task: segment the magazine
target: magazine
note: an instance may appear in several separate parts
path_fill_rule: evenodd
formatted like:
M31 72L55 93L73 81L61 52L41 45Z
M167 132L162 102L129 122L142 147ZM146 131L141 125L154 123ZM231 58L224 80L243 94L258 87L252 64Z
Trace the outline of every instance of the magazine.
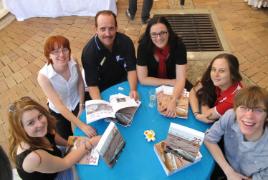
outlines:
M133 99L123 94L119 93L120 94L111 95L109 101L111 102L109 102L102 100L92 100L86 101L86 116L87 122L88 124L97 120L103 119L105 118L109 118L109 120L113 121L125 126L129 126L131 123L133 119L134 115L140 104L140 101L137 102Z
M82 157L82 159L77 163L79 164L96 165L94 166L98 165L99 155L97 151L96 152L96 147L94 148ZM84 146L84 141L88 139L85 137L73 136L69 136L68 141L68 146L71 148L67 151L72 151L76 149L80 146Z
M166 86L164 85L157 88L156 87L157 105L158 111L162 114L166 111L168 104L172 99L173 90L174 88L170 86ZM176 111L177 117L187 119L188 115L189 101L189 93L185 88L182 94L176 102Z
M167 139L158 143L154 145L154 150L165 172L168 176L177 172L201 160L202 155L199 151L204 139L204 133L190 128L173 123L171 123L168 133Z
M122 136L119 131L114 122L110 122L110 123L105 131L96 147L96 149L99 154L104 160L108 166L112 168L115 164L117 160L125 145L125 142Z

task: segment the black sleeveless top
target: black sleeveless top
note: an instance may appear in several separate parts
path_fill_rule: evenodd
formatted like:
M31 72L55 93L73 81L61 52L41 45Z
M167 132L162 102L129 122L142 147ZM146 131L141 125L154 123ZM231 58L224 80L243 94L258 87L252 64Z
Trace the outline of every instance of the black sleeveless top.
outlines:
M29 149L21 153L16 156L16 166L19 176L24 180L54 180L55 176L56 178L57 173L45 173L35 172L29 173L25 171L24 170L22 166L22 165L24 161L25 157L33 151L38 150L36 149ZM44 150L50 154L60 157L62 156L61 152L57 147L54 140L54 135L48 134L46 136L50 143L52 144L53 150L41 149Z

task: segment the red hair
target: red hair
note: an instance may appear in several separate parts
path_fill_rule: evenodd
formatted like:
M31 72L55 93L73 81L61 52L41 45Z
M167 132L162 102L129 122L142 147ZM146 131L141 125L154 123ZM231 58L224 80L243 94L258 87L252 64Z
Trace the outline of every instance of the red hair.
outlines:
M64 48L67 48L69 51L69 55L71 54L70 43L68 39L63 36L59 35L55 35L57 36L51 36L48 38L47 39L44 45L44 54L48 61L48 64L52 63L52 61L49 56L52 51L56 49L55 48L56 46Z

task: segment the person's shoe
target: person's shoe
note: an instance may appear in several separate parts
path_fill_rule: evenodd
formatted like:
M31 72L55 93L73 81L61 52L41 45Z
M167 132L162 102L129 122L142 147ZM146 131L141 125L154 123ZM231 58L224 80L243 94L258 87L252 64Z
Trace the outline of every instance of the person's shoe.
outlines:
M150 18L149 18L145 20L142 19L142 24L147 24L149 22Z
M132 20L130 21L134 20L134 16L131 15L128 9L127 9L125 13L129 20Z

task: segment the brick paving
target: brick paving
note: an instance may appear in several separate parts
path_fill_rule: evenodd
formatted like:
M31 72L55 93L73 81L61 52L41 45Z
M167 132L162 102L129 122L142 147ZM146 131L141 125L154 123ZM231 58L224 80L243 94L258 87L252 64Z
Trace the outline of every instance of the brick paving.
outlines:
M45 61L43 54L43 45L44 41L48 36L58 34L66 36L71 41L72 55L80 59L83 46L94 33L94 17L84 17L72 16L70 17L46 18L33 18L20 22L14 21L0 31L0 134L0 143L6 150L7 146L7 108L10 103L22 96L30 96L36 99L45 105L46 99L42 91L37 83L36 76L40 67L44 65ZM231 51L239 58L241 66L241 70L248 83L252 83L268 89L268 78L267 74L268 64L268 13L267 9L254 9L249 6L242 0L186 0L184 9L211 9L216 14ZM140 35L144 30L145 26L141 25L140 17L142 0L138 0L138 9L135 20L130 22L125 15L125 11L128 1L124 0L118 0L118 17L119 31L125 33L131 37L136 46ZM203 62L199 61L189 62L188 71L189 79L194 80L202 71L206 66L208 60ZM153 10L164 9L177 9L180 13L180 8L177 1L173 0L155 0Z

